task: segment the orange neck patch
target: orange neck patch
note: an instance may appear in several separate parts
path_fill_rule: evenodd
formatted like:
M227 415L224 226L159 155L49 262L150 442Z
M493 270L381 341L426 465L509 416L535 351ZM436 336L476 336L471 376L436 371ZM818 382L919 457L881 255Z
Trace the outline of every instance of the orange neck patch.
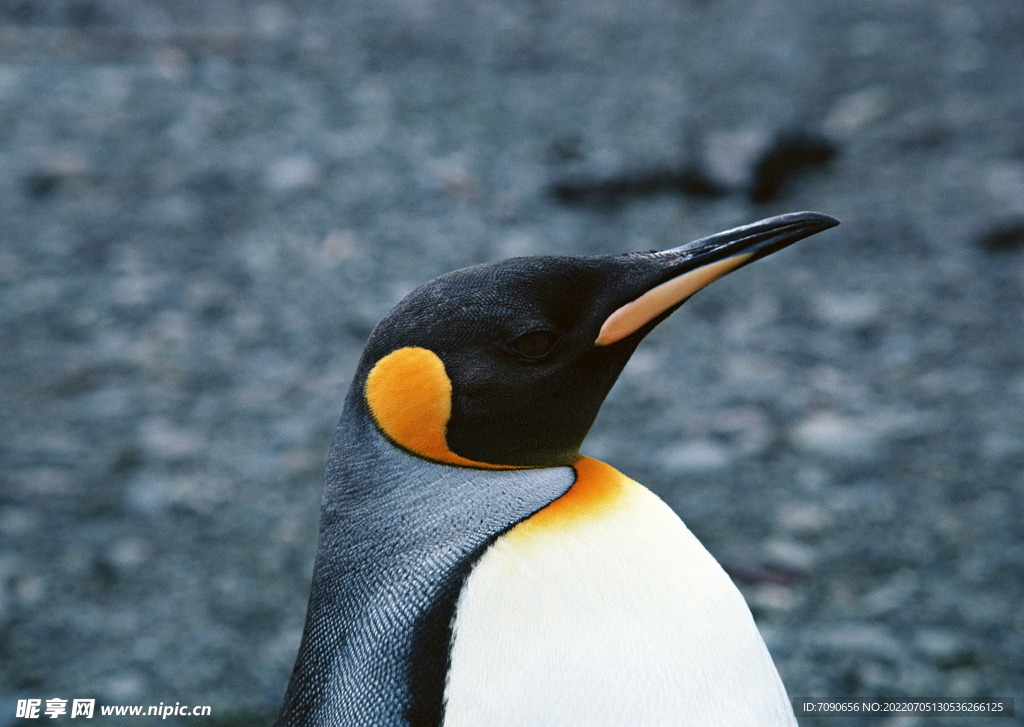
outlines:
M415 454L438 462L469 467L489 469L523 469L517 466L488 464L465 458L451 451L446 440L447 425L451 415L452 385L441 360L433 351L418 347L405 347L392 352L378 361L368 374L364 392L369 409L378 426L388 438L401 447Z
M614 509L626 493L631 480L609 465L589 457L583 457L573 465L577 475L575 482L566 493L514 527L509 535L528 537L549 530L562 530L588 518L600 517Z

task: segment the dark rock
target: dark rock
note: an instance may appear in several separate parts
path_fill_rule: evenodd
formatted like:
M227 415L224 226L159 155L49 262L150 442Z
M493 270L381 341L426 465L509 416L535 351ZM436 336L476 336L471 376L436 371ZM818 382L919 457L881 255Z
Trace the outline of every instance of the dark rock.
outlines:
M995 253L1016 251L1024 248L1024 219L1005 221L994 225L978 236L978 245L986 251Z
M698 198L713 199L727 194L728 190L712 179L701 168L694 166L682 166L677 168L669 167L656 167L606 178L582 177L555 182L550 188L551 195L561 203L615 208L633 199L650 197L655 195L670 194Z
M776 199L783 194L791 183L809 173L823 169L838 154L839 149L836 143L821 135L809 132L790 132L779 136L757 161L749 194L751 201L758 203L765 203Z
M52 197L57 190L62 179L61 175L53 173L39 173L30 175L24 180L24 189L27 196L32 199L39 200Z

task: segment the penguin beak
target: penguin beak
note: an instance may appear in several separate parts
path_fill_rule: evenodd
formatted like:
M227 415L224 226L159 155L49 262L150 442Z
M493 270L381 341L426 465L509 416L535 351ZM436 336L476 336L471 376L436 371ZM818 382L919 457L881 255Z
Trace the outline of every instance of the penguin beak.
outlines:
M595 346L606 346L624 339L667 311L684 302L696 292L732 271L784 248L804 238L839 224L839 219L815 212L800 212L781 215L723 232L668 250L651 254L652 261L666 271L659 279L663 281L617 309L605 320L595 342Z

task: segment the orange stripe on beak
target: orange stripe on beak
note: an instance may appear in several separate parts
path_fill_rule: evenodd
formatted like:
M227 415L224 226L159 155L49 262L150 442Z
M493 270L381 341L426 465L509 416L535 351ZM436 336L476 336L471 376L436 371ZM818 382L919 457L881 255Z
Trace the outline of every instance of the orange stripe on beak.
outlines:
M624 305L615 311L604 321L594 345L603 346L613 344L630 335L659 315L687 299L701 289L745 263L753 254L747 253L733 256L707 264L671 279L649 290L636 299Z

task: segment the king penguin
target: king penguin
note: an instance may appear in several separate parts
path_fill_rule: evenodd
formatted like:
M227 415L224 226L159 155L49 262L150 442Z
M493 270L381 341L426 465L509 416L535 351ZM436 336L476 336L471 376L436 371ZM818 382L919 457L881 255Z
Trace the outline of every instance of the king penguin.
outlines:
M329 455L310 601L299 653L276 724L280 727L743 727L797 725L785 690L743 597L720 566L668 506L641 484L578 451L606 395L642 338L694 293L724 275L839 222L826 214L803 212L777 216L664 251L581 257L523 257L456 270L421 286L399 303L372 332L358 366Z

